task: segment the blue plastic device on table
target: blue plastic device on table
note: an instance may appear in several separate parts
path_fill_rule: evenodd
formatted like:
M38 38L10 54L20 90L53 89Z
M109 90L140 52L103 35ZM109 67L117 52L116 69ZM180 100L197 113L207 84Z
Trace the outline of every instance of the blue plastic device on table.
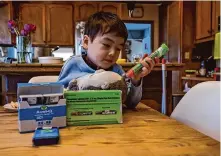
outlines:
M57 144L59 140L59 128L55 127L44 127L42 128L37 128L34 133L33 140L32 138L33 145L37 146L44 145L48 145Z

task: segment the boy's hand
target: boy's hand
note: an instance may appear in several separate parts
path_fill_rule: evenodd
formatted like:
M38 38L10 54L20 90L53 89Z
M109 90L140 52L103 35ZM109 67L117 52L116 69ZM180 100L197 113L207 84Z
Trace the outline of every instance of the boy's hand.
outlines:
M150 73L153 68L155 64L155 62L156 61L157 62L159 61L157 60L159 59L155 58L155 61L154 60L150 59L152 58L147 57L145 58L139 62L143 65L142 72L136 75L132 78L132 83L136 86L140 84L140 79L145 76L146 76Z

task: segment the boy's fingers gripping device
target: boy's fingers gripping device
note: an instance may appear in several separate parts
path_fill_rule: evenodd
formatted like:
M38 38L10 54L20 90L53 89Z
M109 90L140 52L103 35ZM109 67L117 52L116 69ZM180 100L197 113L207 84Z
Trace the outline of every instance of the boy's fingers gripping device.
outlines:
M153 60L156 58L159 58L167 53L169 49L166 44L162 44L157 50L152 53L149 57ZM143 65L140 63L139 63L132 68L126 73L122 76L125 78L125 77L130 78L131 78L138 74L142 71ZM145 60L144 60L148 65L149 63L149 62ZM144 58L148 56L146 54Z

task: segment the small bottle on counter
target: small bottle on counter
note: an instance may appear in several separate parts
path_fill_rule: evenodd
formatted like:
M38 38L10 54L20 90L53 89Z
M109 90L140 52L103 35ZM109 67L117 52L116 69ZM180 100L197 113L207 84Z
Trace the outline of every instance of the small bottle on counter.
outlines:
M204 58L201 62L199 71L199 75L202 76L206 76L206 70L205 65L205 61Z

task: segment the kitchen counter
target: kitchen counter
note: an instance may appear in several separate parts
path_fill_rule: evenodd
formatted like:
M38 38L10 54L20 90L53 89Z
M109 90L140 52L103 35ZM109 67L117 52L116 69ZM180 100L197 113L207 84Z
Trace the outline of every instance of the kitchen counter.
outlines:
M55 75L59 75L63 64L44 64L34 63L32 64L0 64L0 75L2 75L2 81L0 81L2 83L2 87L0 92L0 96L2 103L6 103L17 100L17 83L27 83L32 77L36 76ZM161 110L162 94L162 69L161 64L156 64L152 72L147 76L143 78L143 84L142 101L150 106L155 109L159 111ZM167 68L167 81L166 79L167 93L167 113L169 116L172 111L172 71L178 71L183 69L184 64L170 63L172 64L166 64ZM129 70L131 68L136 64L132 63L120 63L125 71Z
M141 103L140 103L135 110L123 109L123 124L103 125L79 126L71 126L60 129L60 141L58 145L35 147L32 146L32 139L33 133L18 134L17 113L13 113L5 112L0 106L0 155L4 156L8 155L19 156L23 156L27 155L30 156L57 155L61 156L74 155L82 156L97 155L114 156L112 155L127 156L150 156L154 155L159 156L166 155L171 156L186 155L191 156L195 155L202 156L220 156L220 142L217 141L183 124L160 113L152 109Z
M220 80L215 78L209 77L203 77L193 76L187 77L189 76L185 76L181 77L182 82L182 86L185 86L186 83L189 85L187 86L191 88L199 83L205 82L208 81L220 81ZM184 87L181 89L185 89Z
M28 64L7 64L1 63L0 66L0 75L4 75L10 73L14 73L14 74L18 73L22 74L23 73L36 73L36 72L40 73L59 74L61 69L63 65L64 64L42 64L38 63ZM171 71L175 70L179 70L183 68L184 64L176 63L168 63L170 64L166 64L167 70ZM119 63L124 69L126 71L133 67L133 66L137 64L128 62L126 63ZM161 64L156 64L153 70L157 71L161 70Z
M181 77L182 80L187 80L200 81L215 81L215 79L210 77L209 78L205 77L201 77L193 76L191 77Z

